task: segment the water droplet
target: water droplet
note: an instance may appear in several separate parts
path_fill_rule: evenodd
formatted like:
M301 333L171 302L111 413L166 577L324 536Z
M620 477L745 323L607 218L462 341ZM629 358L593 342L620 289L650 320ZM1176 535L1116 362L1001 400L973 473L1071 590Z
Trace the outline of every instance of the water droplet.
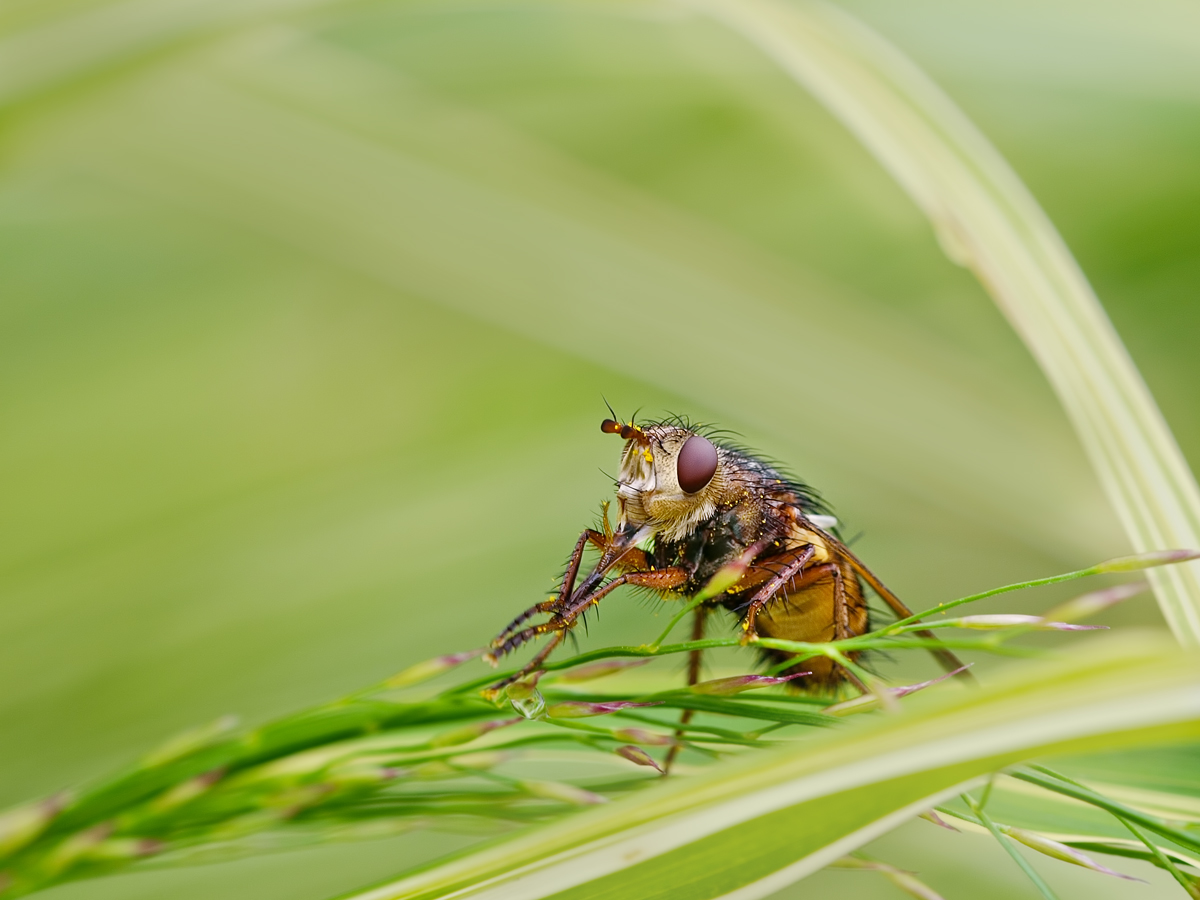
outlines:
M544 699L538 690L531 685L518 682L507 687L507 695L515 711L528 720L538 718L544 714L546 706Z
M534 690L531 696L520 699L512 699L511 703L514 709L522 716L527 719L534 719L539 717L544 713L545 707L544 699L538 691Z

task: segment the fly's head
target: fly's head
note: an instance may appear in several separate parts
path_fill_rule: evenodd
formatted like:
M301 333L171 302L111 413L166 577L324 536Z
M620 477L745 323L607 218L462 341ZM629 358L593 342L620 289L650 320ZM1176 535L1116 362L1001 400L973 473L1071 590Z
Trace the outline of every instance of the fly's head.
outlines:
M627 441L622 455L617 490L621 530L626 531L646 529L668 541L680 541L719 511L752 501L757 493L746 476L745 461L738 453L719 446L692 430L674 423L624 424L607 418L601 425L602 431L619 435Z

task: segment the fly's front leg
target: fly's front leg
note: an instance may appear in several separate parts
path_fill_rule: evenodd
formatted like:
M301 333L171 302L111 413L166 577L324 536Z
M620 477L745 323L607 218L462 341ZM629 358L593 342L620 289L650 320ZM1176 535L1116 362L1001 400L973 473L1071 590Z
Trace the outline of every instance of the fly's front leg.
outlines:
M556 616L562 620L567 628L571 627L578 616L591 606L598 604L606 595L616 588L626 584L661 591L667 591L681 586L687 582L689 577L688 571L681 567L669 567L661 569L646 571L632 571L621 574L590 594L577 598L568 609Z
M566 630L556 632L549 642L537 653L533 659L519 670L511 675L491 686L485 693L488 697L497 696L500 690L522 679L539 668L546 659L562 640Z
M606 514L604 532L588 529L582 533L572 553L559 590L556 596L531 607L516 617L490 642L491 651L483 658L494 665L498 658L528 640L531 635L518 631L521 625L538 614L560 612L569 605L576 590L576 583L585 549L590 544L601 552L601 559L594 570L580 587L580 592L591 589L612 568L635 570L646 570L649 565L645 552L635 547L620 545L608 525ZM520 635L525 635L513 643L509 643Z
M491 652L484 656L485 660L494 665L498 658L528 640L528 637L509 647L511 640L516 636L518 628L535 615L555 611L565 606L574 588L584 551L588 544L592 543L602 547L608 544L607 534L587 528L581 535L572 553L557 596L527 609L510 622L490 643Z
M785 585L803 569L815 554L815 548L811 545L805 545L796 551L791 551L776 558L793 557L783 568L760 588L754 595L751 600L742 623L743 633L743 642L748 643L758 639L755 624L757 615Z
M658 590L670 590L687 582L688 572L676 566L659 570L627 572L613 579L594 592L578 599L566 610L553 612L549 621L526 629L510 636L499 649L501 655L515 649L533 638L552 631L557 632L561 635L573 627L577 618L590 607L596 605L613 590L626 584Z
M554 637L529 663L516 673L493 686L495 690L521 679L539 667L574 625L577 618L590 607L597 604L612 591L625 584L657 590L670 590L687 582L688 576L686 570L676 567L657 570L628 572L618 576L593 593L577 599L566 610L554 611L548 621L508 636L493 652L494 656L501 656L543 634L554 632Z
M493 650L484 657L493 664L500 658L517 649L534 638L553 631L563 630L556 616L552 616L548 621L510 634L500 644L493 643Z
M524 611L511 622L505 628L490 644L491 651L483 657L490 663L494 664L497 659L496 652L502 657L508 650L503 647L516 633L516 629L535 615L553 611L558 604L557 598L551 598Z

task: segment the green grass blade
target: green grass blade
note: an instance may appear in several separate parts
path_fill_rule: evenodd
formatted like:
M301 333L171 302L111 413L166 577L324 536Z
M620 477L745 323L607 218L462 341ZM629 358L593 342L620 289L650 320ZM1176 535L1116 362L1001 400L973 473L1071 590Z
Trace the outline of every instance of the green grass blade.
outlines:
M1194 852L1200 852L1200 838L1193 837L1186 831L1149 817L1086 788L1065 780L1061 777L1047 778L1036 773L1023 771L1013 773L1013 777L1095 806L1119 817L1123 817L1142 825Z
M741 899L764 896L814 871L988 773L1031 757L1182 739L1200 735L1200 659L1169 651L1160 643L1125 639L1097 642L1088 653L1054 665L1028 666L995 688L920 698L903 714L859 723L797 747L716 766L707 775L662 785L396 882L355 896L355 900L422 900L454 892L460 898L586 898L616 895L701 900L734 894Z
M975 802L969 795L963 795L963 799L994 838L1022 870L1046 900L1058 900L1056 895L1031 865L1016 848L1013 842L1000 832L993 821L986 814L983 810L983 804Z
M745 36L811 92L861 140L928 216L948 256L975 273L1029 348L1056 391L1134 547L1139 551L1200 547L1200 490L1155 402L1083 274L1050 221L1007 163L948 97L897 50L843 11L822 3L785 3L780 0L694 0L693 5ZM1200 563L1149 573L1160 607L1177 640L1188 646L1200 646Z
M1200 886L1196 881L1185 876L1165 853L1152 841L1146 836L1144 832L1129 820L1120 816L1115 817L1143 844L1159 866L1168 872L1185 891L1192 897L1200 897Z

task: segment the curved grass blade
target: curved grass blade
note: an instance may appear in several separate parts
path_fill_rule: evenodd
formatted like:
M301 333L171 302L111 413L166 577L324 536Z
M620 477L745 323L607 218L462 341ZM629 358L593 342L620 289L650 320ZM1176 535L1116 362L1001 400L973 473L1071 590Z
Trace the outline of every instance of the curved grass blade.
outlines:
M786 3L775 0L689 0L690 4L744 36L802 84L861 140L929 218L948 257L973 271L1035 357L1059 397L1133 546L1139 551L1200 546L1200 489L1154 400L1087 281L1059 234L1017 175L951 100L907 58L848 14L824 2ZM1148 573L1163 614L1177 639L1186 646L1200 646L1200 563Z

